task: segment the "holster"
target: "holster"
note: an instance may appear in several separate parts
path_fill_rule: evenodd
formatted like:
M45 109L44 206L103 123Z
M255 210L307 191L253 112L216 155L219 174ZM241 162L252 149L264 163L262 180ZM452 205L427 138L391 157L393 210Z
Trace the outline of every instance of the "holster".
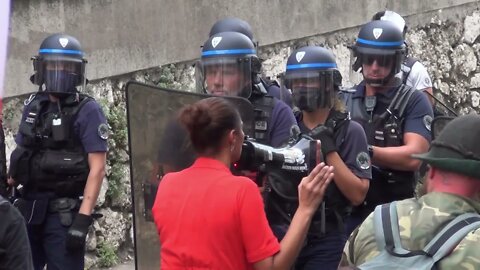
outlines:
M75 209L78 209L80 205L80 201L78 199L66 198L59 198L51 200L50 201L48 207L48 212L53 213L58 213L59 215L60 221L63 226L68 227L72 225L73 221L74 213L73 213Z

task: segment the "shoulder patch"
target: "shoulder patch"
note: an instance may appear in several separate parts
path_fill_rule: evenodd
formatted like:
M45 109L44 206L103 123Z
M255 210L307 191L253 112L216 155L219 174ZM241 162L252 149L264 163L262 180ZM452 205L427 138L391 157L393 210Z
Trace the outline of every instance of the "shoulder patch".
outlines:
M101 139L106 140L108 139L109 135L109 129L107 124L105 123L101 123L98 127L98 134Z
M432 118L430 115L425 115L423 118L423 123L427 130L430 131L431 131L431 124L433 119Z
M425 77L424 83L427 85L430 85L431 83L431 81L429 77Z
M365 152L359 152L356 158L356 162L359 167L364 170L366 170L370 168L371 164L371 162L369 154Z

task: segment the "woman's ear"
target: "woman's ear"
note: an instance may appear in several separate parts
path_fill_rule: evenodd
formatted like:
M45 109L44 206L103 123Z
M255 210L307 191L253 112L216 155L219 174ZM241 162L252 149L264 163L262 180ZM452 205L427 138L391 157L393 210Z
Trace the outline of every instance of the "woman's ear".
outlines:
M233 151L235 147L236 141L236 135L235 130L230 130L232 131L229 131L227 138L228 144L230 147L230 152L234 152Z

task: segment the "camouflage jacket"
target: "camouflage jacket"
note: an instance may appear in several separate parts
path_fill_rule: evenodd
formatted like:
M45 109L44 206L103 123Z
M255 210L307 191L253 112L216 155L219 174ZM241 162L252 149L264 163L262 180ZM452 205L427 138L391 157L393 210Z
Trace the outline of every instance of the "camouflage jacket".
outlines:
M409 199L397 202L397 209L402 246L409 250L416 250L423 249L434 236L447 224L456 217L464 213L480 213L480 203L463 197L447 193L441 193L433 192L425 195L418 199ZM370 214L367 218L350 236L345 246L340 266L358 266L375 257L380 253L376 243L374 232L373 214ZM480 229L469 233L456 247L451 254L438 262L439 269L480 269Z

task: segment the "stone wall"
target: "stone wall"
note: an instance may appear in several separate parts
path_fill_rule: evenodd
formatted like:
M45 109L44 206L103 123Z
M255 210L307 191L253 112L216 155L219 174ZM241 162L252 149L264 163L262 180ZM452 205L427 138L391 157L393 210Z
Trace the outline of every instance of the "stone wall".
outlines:
M131 259L133 247L132 240L132 223L128 156L127 129L126 125L124 85L130 79L160 86L194 91L194 72L191 62L169 65L136 72L126 75L92 82L87 89L103 106L112 131L109 141L110 145L107 174L97 207L104 216L96 221L89 235L87 265L108 266L122 259ZM461 114L478 112L480 100L480 12L477 7L457 13L452 16L445 16L440 11L429 14L419 23L415 17L406 19L413 24L407 36L411 55L419 58L427 68L434 83L436 97L446 103ZM293 49L306 45L321 45L332 49L335 54L346 85L351 85L362 79L350 70L350 55L347 45L352 44L358 31L357 27L334 32L275 44L260 49L260 55L264 60L264 74L274 78L284 70L286 59ZM14 149L13 136L17 130L24 96L8 99L4 106L5 127L7 135L7 155Z

